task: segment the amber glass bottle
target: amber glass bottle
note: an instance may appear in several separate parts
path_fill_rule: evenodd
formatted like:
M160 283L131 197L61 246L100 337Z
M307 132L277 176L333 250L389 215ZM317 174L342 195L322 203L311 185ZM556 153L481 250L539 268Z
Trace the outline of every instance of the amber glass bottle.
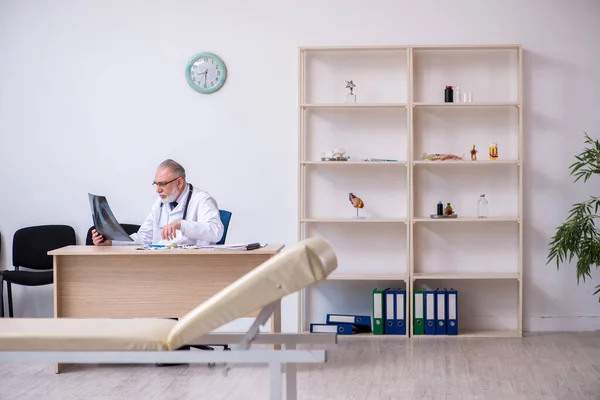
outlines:
M451 203L447 203L447 206L445 208L445 215L449 216L453 214L453 210L451 206Z

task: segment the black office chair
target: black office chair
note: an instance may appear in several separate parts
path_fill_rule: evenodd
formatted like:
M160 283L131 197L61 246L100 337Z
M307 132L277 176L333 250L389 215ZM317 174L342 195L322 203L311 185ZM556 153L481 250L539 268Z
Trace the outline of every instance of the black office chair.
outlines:
M135 233L140 229L140 225L132 224L120 224L123 229L125 230L128 235ZM93 226L88 229L86 237L86 241L85 244L88 245L93 245L92 235L92 231L95 227Z
M5 270L0 276L0 288L2 288L6 280L9 313L9 317L14 317L11 284L16 284L26 286L37 286L53 284L53 257L47 254L49 251L69 245L76 245L76 239L75 230L70 226L66 225L43 225L23 228L16 231L13 238L13 246L12 261L15 271ZM4 306L2 294L3 289L0 289L0 317L4 317ZM37 271L24 271L19 268L33 269Z

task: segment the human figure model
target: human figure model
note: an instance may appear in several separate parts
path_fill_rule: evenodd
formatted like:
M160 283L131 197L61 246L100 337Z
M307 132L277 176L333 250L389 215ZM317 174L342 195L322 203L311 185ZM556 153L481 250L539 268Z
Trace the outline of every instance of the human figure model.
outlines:
M346 88L349 88L351 92L346 95L346 102L349 103L355 103L356 101L356 96L357 95L353 94L353 90L356 86L353 82L352 80L348 81L344 81L346 82Z
M473 146L471 150L470 151L471 157L471 161L475 161L477 160L477 156L476 155L478 151L475 149L475 145L473 143Z
M353 80L349 80L351 81L346 81L346 88L349 88L350 90L350 95L353 95L353 88L357 86L353 83Z
M351 203L356 209L357 214L356 217L352 217L355 218L365 218L363 217L359 217L358 211L360 208L364 208L364 203L361 198L360 198L356 196L352 193L349 193L349 200Z

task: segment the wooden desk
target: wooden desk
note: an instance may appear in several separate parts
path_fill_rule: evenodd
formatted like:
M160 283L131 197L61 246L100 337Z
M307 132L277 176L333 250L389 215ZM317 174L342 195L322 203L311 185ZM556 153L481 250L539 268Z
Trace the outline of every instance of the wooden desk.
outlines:
M209 249L179 249L137 250L135 246L67 246L47 253L53 256L54 268L54 316L82 318L144 317L173 318L182 316L231 283L281 251L284 245L272 244L264 248L250 251L229 251ZM281 311L280 306L273 315L271 322L271 332L281 332ZM255 316L259 311L248 316Z

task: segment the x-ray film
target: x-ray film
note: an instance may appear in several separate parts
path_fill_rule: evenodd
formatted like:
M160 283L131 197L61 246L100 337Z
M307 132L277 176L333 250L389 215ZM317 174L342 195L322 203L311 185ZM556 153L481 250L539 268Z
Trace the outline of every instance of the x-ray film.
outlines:
M106 239L120 241L134 241L121 226L119 222L116 219L109 206L105 196L99 196L88 193L93 221L96 231L102 235Z

